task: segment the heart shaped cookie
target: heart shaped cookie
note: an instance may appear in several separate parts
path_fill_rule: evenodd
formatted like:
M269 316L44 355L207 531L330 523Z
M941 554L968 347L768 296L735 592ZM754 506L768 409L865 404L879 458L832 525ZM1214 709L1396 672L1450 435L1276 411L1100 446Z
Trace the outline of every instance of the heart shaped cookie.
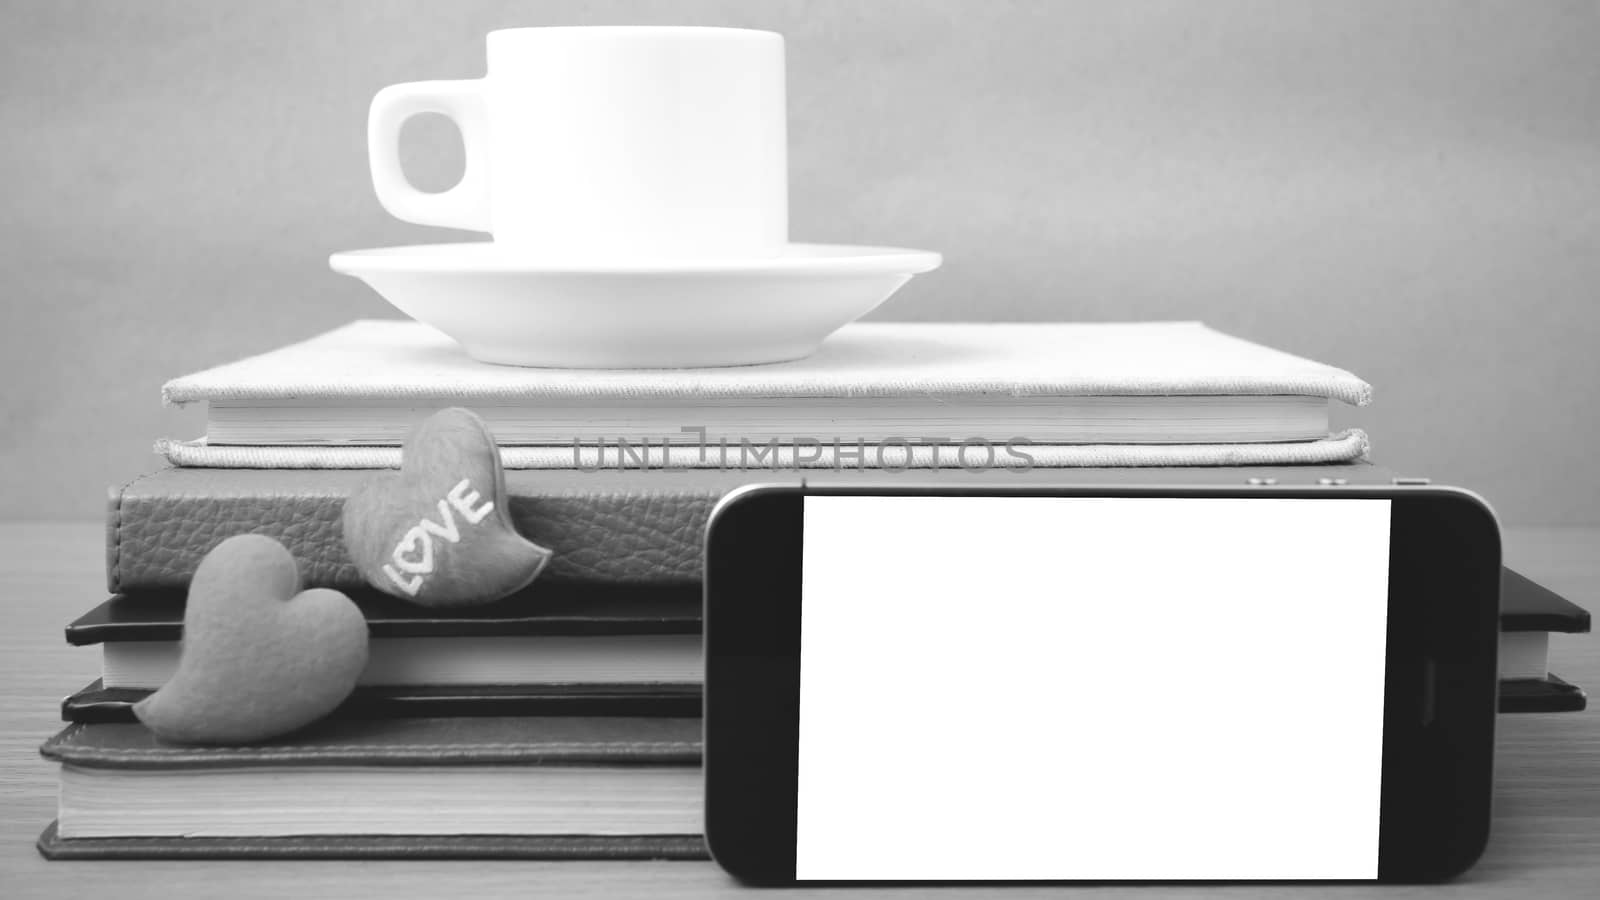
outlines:
M368 659L368 628L361 610L341 592L325 589L300 591L299 573L291 554L275 540L259 534L230 537L204 556L193 577L186 601L180 663L174 676L154 694L133 706L136 716L160 738L186 743L231 744L263 740L299 729L332 711L350 694Z
M391 595L430 607L462 606L496 601L530 584L549 560L552 552L518 535L510 518L498 449L488 428L477 415L463 408L448 408L432 415L409 435L403 447L401 472L374 475L344 503L342 527L347 552L368 583Z

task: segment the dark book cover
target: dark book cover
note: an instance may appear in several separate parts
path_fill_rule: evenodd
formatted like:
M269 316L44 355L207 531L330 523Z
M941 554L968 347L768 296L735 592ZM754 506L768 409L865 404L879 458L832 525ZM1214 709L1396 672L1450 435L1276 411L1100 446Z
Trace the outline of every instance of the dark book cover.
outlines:
M420 836L336 835L260 838L133 837L121 838L62 838L52 822L37 839L36 849L49 860L169 860L214 859L435 860L442 859L553 860L708 860L709 855L701 835L426 835Z
M699 719L668 718L484 717L463 719L431 718L379 720L325 719L296 733L269 741L237 746L193 746L166 743L138 724L70 725L41 745L41 756L61 764L100 770L352 766L641 765L700 766L701 726Z
M698 585L647 587L613 585L581 587L539 582L495 604L436 610L401 601L362 586L347 592L367 618L370 635L375 639L423 637L481 637L523 635L596 635L700 634L703 599ZM134 598L118 595L106 600L65 627L67 643L80 646L119 641L177 641L181 638L185 597L179 590Z
M1563 633L1588 633L1591 627L1590 614L1572 602L1510 568L1503 568L1502 575L1501 629L1505 632L1540 631Z
M498 716L620 716L698 718L702 712L702 689L700 684L676 683L647 683L639 684L562 684L441 686L365 686L356 688L349 698L330 715L343 718L397 718ZM106 688L98 680L61 700L61 714L64 721L89 724L137 722L132 707L153 691L127 688Z
M1586 707L1586 696L1580 688L1567 682L1558 676L1551 674L1542 679L1513 679L1500 681L1498 709L1500 713L1546 713L1583 711Z

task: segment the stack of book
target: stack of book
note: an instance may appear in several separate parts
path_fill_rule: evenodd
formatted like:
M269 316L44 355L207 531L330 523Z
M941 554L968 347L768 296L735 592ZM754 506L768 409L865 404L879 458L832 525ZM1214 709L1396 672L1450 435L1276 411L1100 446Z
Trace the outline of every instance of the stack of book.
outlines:
M68 726L42 749L61 766L60 816L39 841L47 857L230 856L489 856L563 858L700 858L701 534L712 506L732 488L753 482L960 483L1389 483L1392 474L1369 463L1360 431L1329 432L1330 405L1367 403L1369 388L1352 374L1184 323L1077 325L855 324L839 332L813 358L771 366L679 371L557 371L473 363L447 339L414 322L362 321L289 347L171 381L163 392L170 404L207 403L205 438L158 444L170 466L112 490L107 522L109 599L67 626L70 643L101 648L103 677L62 702ZM307 586L343 589L363 608L372 638L369 664L354 695L329 718L295 735L249 747L207 748L163 744L135 720L131 706L170 677L179 658L185 588L203 556L223 539L242 532L270 535L291 550ZM556 555L530 588L489 606L438 612L381 596L364 586L341 541L341 503L376 469L398 465L400 442L412 424L444 406L470 406L487 420L502 448L510 513L519 531ZM1587 628L1587 616L1546 591L1508 574L1506 659L1518 681L1504 708L1582 708L1583 694L1545 672L1543 634Z
M166 682L176 669L183 614L181 593L126 591L68 625L69 642L101 647L102 678L63 701L63 717L74 723L44 746L45 755L62 763L59 821L40 841L47 856L92 858L124 856L508 856L524 858L700 858L700 705L699 598L693 590L566 589L558 587L457 615L424 611L358 588L350 592L367 616L371 635L369 663L354 694L325 721L288 738L242 747L183 747L160 743L133 715L132 705Z

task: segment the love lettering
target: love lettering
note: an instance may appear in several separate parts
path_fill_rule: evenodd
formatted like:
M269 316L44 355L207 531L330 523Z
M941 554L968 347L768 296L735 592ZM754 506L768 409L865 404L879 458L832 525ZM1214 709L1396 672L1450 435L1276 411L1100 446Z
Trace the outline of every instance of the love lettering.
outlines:
M460 543L461 531L456 519L456 512L469 525L479 524L494 508L492 500L478 505L481 495L470 487L470 479L462 479L438 503L439 523L425 517L404 534L391 553L392 564L385 564L381 569L407 596L417 596L427 576L435 571L434 539L439 538L451 544Z

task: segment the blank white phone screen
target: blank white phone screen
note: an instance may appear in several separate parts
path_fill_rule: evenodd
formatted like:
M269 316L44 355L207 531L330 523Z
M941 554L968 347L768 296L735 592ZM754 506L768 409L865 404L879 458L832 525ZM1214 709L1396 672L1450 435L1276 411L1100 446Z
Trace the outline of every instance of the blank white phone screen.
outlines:
M1370 499L923 497L805 497L796 868L798 880L1223 879L1371 879L1377 877L1390 518L1390 501Z

